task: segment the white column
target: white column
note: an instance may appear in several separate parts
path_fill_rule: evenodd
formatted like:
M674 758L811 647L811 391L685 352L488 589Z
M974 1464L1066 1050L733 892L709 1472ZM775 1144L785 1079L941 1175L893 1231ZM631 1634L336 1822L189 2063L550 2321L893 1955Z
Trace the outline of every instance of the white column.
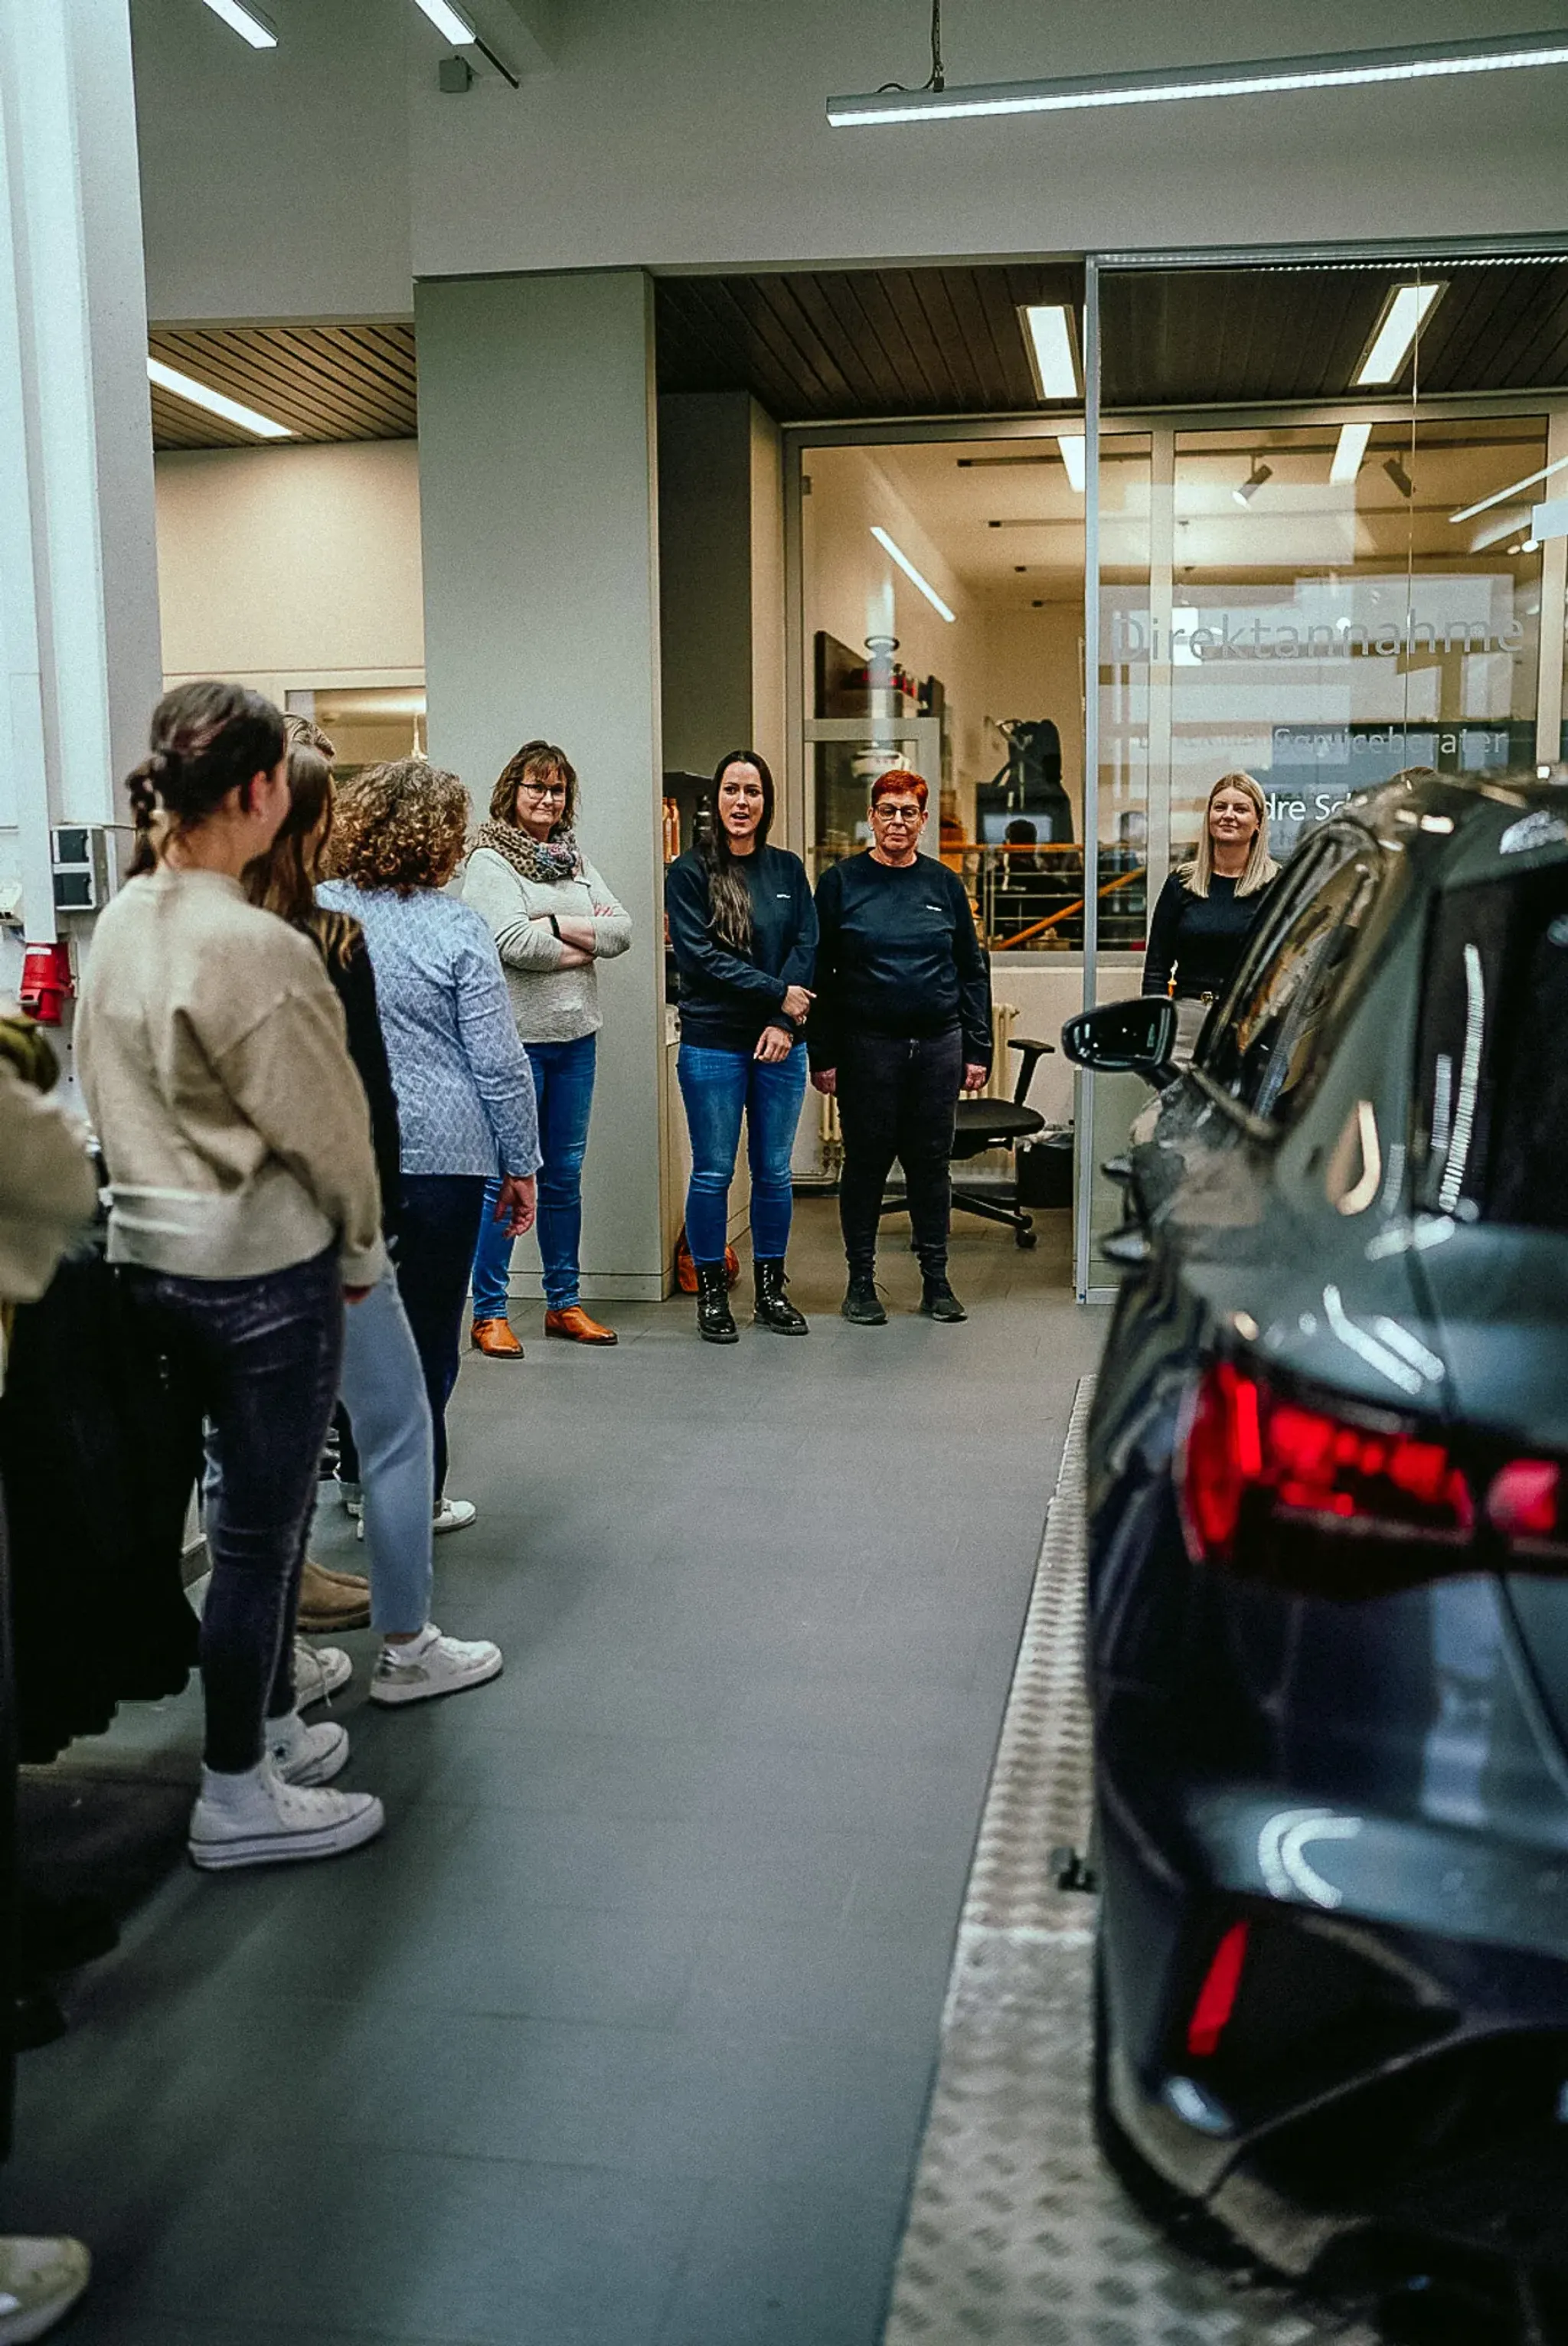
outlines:
M420 468L430 753L461 775L482 812L499 770L524 740L539 735L562 744L582 777L584 847L632 916L634 946L599 974L603 1015L595 1108L585 1170L584 1297L658 1297L667 1267L662 1196L667 1169L657 515L650 282L640 270L426 282L415 289L420 368ZM516 1250L520 1274L535 1262L531 1239Z
M60 0L43 9L26 0L0 0L0 651L5 673L5 734L0 743L0 878L21 876L27 939L46 942L57 933L47 867L50 822L114 821L117 779L137 756L160 682L150 429L145 372L147 331L127 0Z

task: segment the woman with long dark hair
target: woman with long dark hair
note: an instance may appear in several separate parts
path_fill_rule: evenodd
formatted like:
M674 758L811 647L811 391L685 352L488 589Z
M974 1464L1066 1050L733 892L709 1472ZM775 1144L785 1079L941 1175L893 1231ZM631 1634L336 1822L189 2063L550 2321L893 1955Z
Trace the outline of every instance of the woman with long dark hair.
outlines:
M809 879L799 857L768 843L777 800L769 767L755 750L734 750L720 760L714 778L712 825L668 869L666 895L670 941L678 973L681 1033L677 1071L691 1140L692 1171L686 1212L687 1240L697 1275L697 1331L708 1342L733 1343L738 1333L728 1304L726 1263L728 1205L743 1114L747 1123L755 1281L754 1323L782 1333L807 1333L807 1321L787 1300L785 1265L791 1216L791 1153L806 1083L806 1057L799 1035L810 1006L818 931Z
M206 1417L221 1476L205 1526L213 1567L199 1641L207 1719L205 1763L188 1838L193 1862L209 1870L331 1855L372 1837L384 1821L374 1797L318 1790L345 1764L349 1738L334 1721L307 1728L296 1709L291 1662L297 1596L321 1454L339 1379L345 1300L359 1305L387 1269L366 1096L345 1048L343 1015L314 945L247 899L241 875L271 845L290 807L283 719L260 695L234 685L202 681L167 694L153 716L150 755L128 782L139 837L136 873L98 920L76 1028L80 1077L110 1176L109 1253L196 1423Z
M400 1705L479 1686L500 1674L503 1655L494 1642L445 1637L429 1618L433 1576L433 1435L431 1413L420 1356L393 1270L388 1270L346 1323L340 1392L352 1428L371 1572L372 1622L383 1638L368 1692L373 1702ZM315 892L334 819L331 770L324 752L296 737L288 755L290 809L270 851L245 875L250 899L289 922L314 943L344 1010L350 1055L366 1094L381 1182L383 1233L395 1256L402 1187L398 1107L379 1017L374 974L361 923L351 915L318 905ZM342 1678L330 1648L314 1658L327 1690Z

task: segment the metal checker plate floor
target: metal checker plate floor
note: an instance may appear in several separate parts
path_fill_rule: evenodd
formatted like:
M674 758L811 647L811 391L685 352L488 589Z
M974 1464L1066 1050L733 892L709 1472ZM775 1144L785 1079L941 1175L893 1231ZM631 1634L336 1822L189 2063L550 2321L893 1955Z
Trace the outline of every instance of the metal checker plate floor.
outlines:
M1374 2331L1268 2288L1239 2282L1186 2257L1142 2218L1101 2159L1093 2137L1089 2094L1093 1902L1086 1895L1055 1889L1048 1860L1055 1846L1087 1847L1091 1799L1090 1727L1083 1669L1084 1592L1084 1460L1092 1379L1078 1389L983 1817L950 1984L937 2079L892 2290L885 2341L891 2346L1288 2346L1333 2339L1340 2346L1376 2346Z

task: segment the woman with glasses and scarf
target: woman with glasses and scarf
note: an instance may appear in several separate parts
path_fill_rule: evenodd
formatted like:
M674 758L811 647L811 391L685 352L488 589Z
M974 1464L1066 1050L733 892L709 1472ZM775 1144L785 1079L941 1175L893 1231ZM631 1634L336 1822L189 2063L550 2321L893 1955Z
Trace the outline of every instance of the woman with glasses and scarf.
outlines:
M871 791L871 847L827 869L818 884L818 995L809 1028L812 1079L819 1091L838 1096L843 1144L839 1204L850 1278L841 1314L856 1325L881 1325L888 1318L874 1280L878 1225L885 1187L895 1156L902 1166L914 1244L922 1272L921 1312L938 1321L959 1321L967 1317L947 1278L951 1198L950 1159L959 1091L979 1092L988 1079L992 1053L990 971L962 882L947 866L917 852L930 796L924 779L898 769L879 776Z
M580 1301L581 1178L594 1091L599 1009L596 966L628 950L631 920L578 846L575 831L579 799L577 774L563 750L541 739L524 743L500 775L465 871L463 894L491 927L504 965L517 1031L532 1066L537 1099L541 1152L536 1229L544 1275L545 1335L593 1345L614 1345L616 1334L586 1313ZM524 1351L506 1317L513 1239L494 1216L494 1196L488 1195L473 1267L473 1345L490 1358L521 1360Z

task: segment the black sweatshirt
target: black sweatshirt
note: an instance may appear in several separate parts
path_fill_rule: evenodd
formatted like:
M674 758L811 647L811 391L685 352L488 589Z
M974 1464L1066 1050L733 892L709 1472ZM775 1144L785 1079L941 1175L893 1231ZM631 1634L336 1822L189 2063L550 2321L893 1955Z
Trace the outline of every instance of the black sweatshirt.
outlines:
M989 965L961 879L944 864L921 854L909 868L881 864L868 851L830 866L818 883L817 905L820 932L818 960L818 997L809 1021L809 1044L812 1066L823 1069L837 1066L841 1036L858 1029L895 1036L930 1036L960 1026L965 1062L989 1066L993 1053Z
M1207 898L1193 894L1178 872L1172 872L1162 889L1152 920L1142 984L1144 994L1166 994L1174 968L1178 997L1220 993L1227 984L1259 912L1268 903L1273 882L1237 901L1235 879L1214 873Z
M330 914L300 923L319 950L344 1012L348 1052L363 1087L369 1106L373 1152L381 1183L382 1234L390 1239L395 1233L402 1190L401 1146L397 1102L380 1019L373 971L362 928L345 915ZM345 923L353 932L344 953L330 950L334 930Z
M751 896L753 930L749 953L741 956L718 940L712 933L708 869L695 852L685 852L669 866L665 884L670 943L679 975L679 1001L682 1039L698 1046L751 1052L766 1025L776 1025L794 1038L798 1029L780 1006L789 986L813 987L819 923L804 866L795 854L766 844L734 862Z

